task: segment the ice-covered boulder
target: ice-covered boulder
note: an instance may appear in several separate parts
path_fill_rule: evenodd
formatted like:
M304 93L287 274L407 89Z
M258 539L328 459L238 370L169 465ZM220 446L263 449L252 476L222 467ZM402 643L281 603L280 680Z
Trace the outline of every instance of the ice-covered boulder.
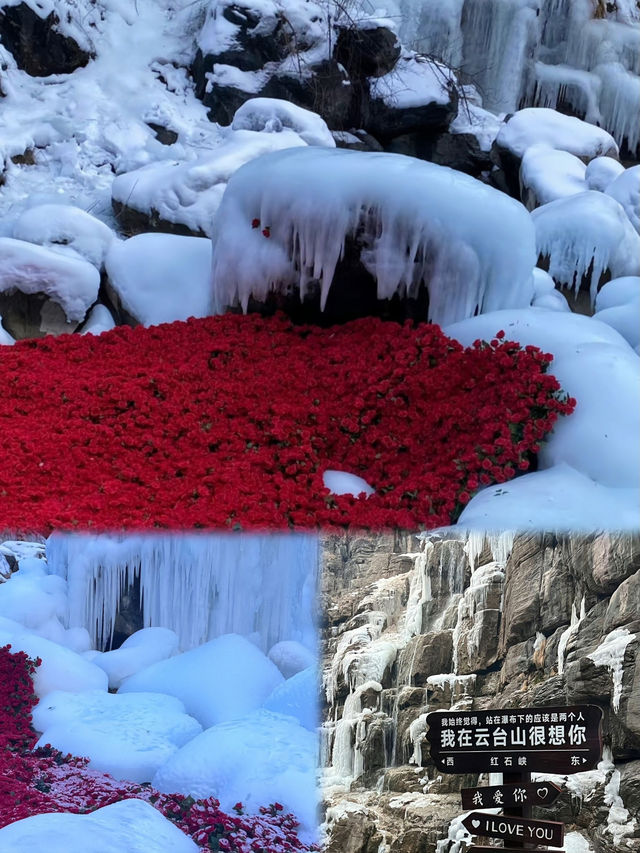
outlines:
M80 334L89 334L98 335L115 327L116 323L110 310L103 304L97 303L90 311L85 322L82 327Z
M456 115L458 100L455 75L448 67L429 58L405 50L393 69L384 76L370 78L370 100L363 124L367 131L384 141L415 133L433 135L446 129Z
M603 192L612 181L625 171L624 167L618 160L611 157L603 156L599 156L590 161L586 166L585 179L589 189Z
M522 158L520 170L521 198L526 207L530 210L558 199L584 192L589 188L585 179L586 167L584 162L574 155L564 151L554 149L545 144L537 144L527 149Z
M275 689L265 701L263 706L266 710L296 718L303 727L311 731L316 731L319 721L319 682L317 666L314 664L289 678Z
M81 692L95 690L108 690L108 679L106 673L98 667L87 661L79 654L61 645L27 631L9 627L5 624L0 624L0 646L11 644L13 651L22 650L33 659L40 658L41 662L33 677L34 689L37 696L41 697L56 690L62 690L70 692Z
M509 191L516 196L519 190L519 175L521 163L526 151L534 145L546 145L553 149L569 153L586 163L598 156L618 158L618 147L613 137L603 129L573 116L568 116L551 109L543 108L525 108L513 114L500 129L493 146L492 155L494 162L503 170Z
M262 133L244 130L234 131L209 154L185 162L167 161L156 162L117 176L112 185L112 204L124 232L132 234L156 230L190 236L210 236L212 219L220 203L230 177L240 166L263 154L280 149L307 145L300 136L292 130L284 127L280 133Z
M497 487L488 487L474 496L460 517L460 524L487 528L582 530L590 528L637 529L637 509L639 497L640 447L636 438L640 430L640 403L637 396L640 383L640 361L625 339L609 325L584 315L538 310L502 311L478 316L447 327L445 332L467 346L477 338L489 340L500 330L504 330L507 339L537 346L555 356L550 369L558 379L563 389L578 401L574 414L558 421L538 455L539 469Z
M158 627L148 627L135 632L126 639L119 648L106 652L99 653L93 658L93 662L107 673L109 680L109 688L117 690L124 679L157 662L171 657L178 652L179 642L177 634L169 629Z
M87 65L91 57L91 52L84 26L96 15L91 6L83 7L84 22L79 14L58 14L61 10L55 0L39 0L38 4L5 0L0 5L0 42L13 56L19 67L32 76L44 77L56 74L67 74Z
M0 829L0 853L14 853L18 850L45 850L49 853L84 853L88 850L96 853L198 853L198 845L150 804L138 799L125 799L85 814L59 813L38 814L14 822Z
M54 247L61 251L70 249L99 269L102 267L106 251L115 238L115 234L105 223L83 210L72 205L52 204L42 204L29 208L20 215L13 226L12 236L16 239L44 246Z
M314 840L318 823L317 813L318 795L315 781L317 762L317 735L302 727L294 718L261 709L240 719L213 726L194 739L172 756L153 778L153 786L164 792L179 791L197 798L217 797L223 810L229 811L240 800L248 813L258 813L259 807L277 801L300 820L300 837L308 841Z
M428 306L421 310L435 322L449 322L471 315L477 310L529 304L532 294L532 270L535 264L534 234L530 215L522 205L468 176L443 167L394 154L357 152L337 149L306 148L271 154L249 163L233 175L213 225L213 285L217 310L239 303L246 311L251 299L264 304L274 290L283 301L291 287L297 291L291 303L308 300L332 319L373 313L394 298L428 296ZM350 267L342 256L351 251Z
M566 298L556 287L553 278L545 271L536 267L534 270L534 293L531 305L532 307L543 308L548 310L563 311L571 311Z
M547 260L549 271L555 281L573 288L577 292L583 281L588 289L593 303L603 274L608 273L610 277L634 276L640 274L640 237L631 224L622 206L608 195L591 190L551 202L533 211L532 218L535 226L537 250L540 257Z
M206 727L242 716L259 707L276 686L284 681L276 666L253 644L239 635L227 634L167 660L156 663L126 679L120 689L121 693L141 692L164 693L178 698L183 702L187 712Z
M57 691L42 697L32 714L34 728L41 734L36 746L49 744L62 752L89 758L91 767L114 777L140 783L149 782L158 770L177 750L202 732L202 727L194 718L186 714L182 703L174 697L149 693L114 694L98 690L75 694Z
M285 128L292 130L308 145L316 145L328 147L335 147L335 141L324 120L315 113L283 100L271 98L252 98L246 102L236 111L231 125L233 130L243 130L273 133L279 133Z
M640 233L640 164L627 169L616 177L605 189L606 194L615 199L622 206L635 230Z
M6 327L15 338L36 337L46 334L73 331L84 318L89 308L97 298L100 281L100 274L94 265L80 258L66 256L53 249L28 242L7 237L0 237L0 312L3 316Z
M113 244L106 257L105 264L108 280L107 286L112 302L130 318L146 326L186 319L190 317L203 317L212 314L212 299L210 287L211 243L209 239L168 234L145 233Z
M594 318L611 326L619 332L629 343L631 347L639 351L640 341L640 277L623 277L609 281L603 286L596 297Z
M596 311L600 311L608 308L626 304L630 301L640 297L640 276L629 276L613 279L606 283L599 291L597 295L595 305Z
M269 650L268 655L269 659L275 664L286 679L288 679L300 672L314 665L316 661L317 655L312 651L297 641L289 640L285 640L277 643Z

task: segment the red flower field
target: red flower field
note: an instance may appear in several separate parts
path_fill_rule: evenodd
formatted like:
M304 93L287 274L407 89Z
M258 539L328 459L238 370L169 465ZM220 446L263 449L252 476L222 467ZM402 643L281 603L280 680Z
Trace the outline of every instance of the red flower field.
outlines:
M10 823L36 814L56 812L86 813L123 799L136 798L148 801L205 850L217 850L241 853L288 853L318 849L302 843L297 834L297 823L293 814L282 814L282 806L276 804L263 808L260 816L243 815L241 803L235 805L235 816L221 812L217 799L198 800L178 794L166 794L156 791L148 784L141 785L115 780L108 775L87 768L87 759L64 755L49 747L32 750L37 738L31 724L31 711L37 701L33 688L32 675L40 661L31 661L23 652L12 653L10 646L0 647L0 828Z
M331 328L296 326L283 317L225 315L147 328L119 327L98 337L76 335L25 341L0 349L0 430L1 454L0 519L5 530L47 533L53 529L142 527L255 529L296 527L431 528L452 523L478 487L507 480L526 468L559 415L571 413L576 402L562 394L554 377L545 373L552 356L499 339L465 349L432 324L402 325L370 318ZM377 491L369 499L331 496L322 484L325 469L345 470L363 476Z

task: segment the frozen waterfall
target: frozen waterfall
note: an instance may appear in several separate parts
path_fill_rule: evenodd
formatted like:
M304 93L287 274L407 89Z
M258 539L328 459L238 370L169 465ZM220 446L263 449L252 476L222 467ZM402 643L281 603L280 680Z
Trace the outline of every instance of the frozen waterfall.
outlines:
M46 541L49 572L67 579L69 607L67 627L86 627L97 648L104 648L111 638L122 593L139 577L143 627L160 626L176 631L183 651L223 634L234 633L249 636L266 652L278 641L295 640L314 650L317 642L314 616L318 552L317 538L309 535L289 534L262 536L240 534L91 536L54 534Z

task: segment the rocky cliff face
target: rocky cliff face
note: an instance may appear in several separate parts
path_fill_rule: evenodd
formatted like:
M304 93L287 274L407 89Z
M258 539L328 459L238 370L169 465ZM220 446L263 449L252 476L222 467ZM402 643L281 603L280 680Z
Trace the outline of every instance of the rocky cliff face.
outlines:
M597 770L558 778L565 791L553 808L538 811L538 816L563 822L583 834L595 850L640 850L640 539L613 535L580 537L534 534L488 538L445 531L421 540L408 535L362 539L331 537L325 541L323 579L326 620L324 628L324 685L327 699L323 743L329 853L391 850L398 853L446 853L456 835L449 825L462 811L458 791L479 781L477 776L439 775L431 760L425 738L427 712L452 708L461 710L592 703L604 709L604 755Z

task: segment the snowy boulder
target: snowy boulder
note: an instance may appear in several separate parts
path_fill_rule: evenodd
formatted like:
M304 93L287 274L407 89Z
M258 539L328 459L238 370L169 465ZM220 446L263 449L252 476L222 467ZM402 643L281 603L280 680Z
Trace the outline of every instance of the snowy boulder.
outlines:
M236 112L231 126L233 130L246 130L260 132L278 133L287 128L295 132L306 144L329 147L335 147L335 141L324 120L317 114L288 102L272 98L252 98L240 107Z
M107 249L115 238L114 232L103 222L81 209L71 205L53 204L43 204L29 208L19 216L13 227L12 236L16 239L61 250L68 248L74 250L76 254L101 270Z
M54 0L44 0L36 5L28 2L17 2L11 0L0 5L0 43L13 55L18 67L35 77L44 77L56 74L68 74L79 68L86 66L91 58L91 53L80 45L74 36L78 35L73 26L71 28L73 34L69 33L69 21L61 22ZM76 24L81 23L79 18L88 14L84 9L76 15Z
M585 178L589 189L603 192L612 181L625 171L624 167L618 160L611 157L601 156L595 158L588 163L586 167Z
M156 774L152 783L155 788L168 793L176 791L198 798L213 796L220 800L222 810L229 811L240 800L248 813L257 814L260 807L276 801L295 814L301 825L300 837L308 842L314 840L318 823L317 813L318 795L316 786L317 736L303 727L293 718L262 709L240 719L213 726L194 739L172 756Z
M177 634L169 629L158 627L149 627L140 630L129 636L122 644L120 648L98 654L93 658L93 662L107 673L109 680L109 688L117 690L124 679L157 662L171 657L178 652L179 642Z
M193 317L203 317L212 314L212 297L210 289L211 243L208 239L167 234L146 233L113 243L104 262L108 278L107 289L113 303L131 319L146 326L168 323Z
M520 169L521 198L524 205L531 210L555 200L585 192L588 188L585 178L586 166L578 157L567 152L554 149L545 144L537 144L527 149L523 156Z
M294 71L327 58L328 32L326 14L318 2L301 3L294 0L220 0L208 5L205 20L197 40L197 52L191 69L196 86L196 95L209 109L209 118L221 124L229 124L237 108L252 96L279 97L278 88L297 90L300 97L283 98L312 109L312 73L290 75Z
M35 746L50 745L64 753L87 757L92 769L109 774L115 778L141 783L150 781L158 770L177 750L202 732L202 727L194 718L187 715L181 702L173 697L148 693L114 694L103 691L90 691L79 694L54 691L41 699L32 714L34 729L42 734Z
M627 169L615 178L606 188L605 193L618 201L625 211L631 223L636 231L640 233L640 164Z
M393 70L386 75L369 79L370 101L363 125L366 130L377 138L387 140L415 133L431 136L446 129L456 115L458 104L455 75L448 67L431 59L406 51Z
M314 665L316 661L317 656L310 650L297 641L288 640L278 642L269 650L268 655L269 659L275 664L286 679L288 679L300 672Z
M260 133L244 130L234 131L210 154L185 162L156 162L117 176L112 185L112 204L123 230L128 233L158 230L177 234L203 237L211 235L211 224L231 176L240 166L257 157L270 151L307 145L298 134L286 127L279 133Z
M272 692L263 705L266 710L296 718L303 727L311 731L316 731L319 721L319 691L320 687L317 667L313 665L291 677L281 684Z
M80 334L89 334L98 335L115 327L116 323L110 310L103 304L97 303L90 311L85 322L82 327Z
M393 297L423 299L419 318L441 323L454 321L484 310L529 305L532 295L532 273L536 256L534 230L530 215L520 203L464 174L436 165L395 154L357 152L339 149L304 148L269 154L243 166L233 175L213 223L213 288L218 312L238 303L246 311L252 299L258 305L274 299L293 310L307 299L315 312L324 311L327 322L386 311Z
M640 271L640 237L631 224L622 206L608 195L590 190L576 195L554 201L537 208L532 214L536 235L537 250L540 257L548 262L549 272L556 282L569 286L577 293L583 283L588 290L593 304L602 276L606 274L613 278L638 275Z
M285 681L276 666L249 641L239 635L229 634L217 638L201 646L142 670L124 681L120 689L120 693L143 692L164 693L182 700L188 713L206 727L242 716L259 707L277 685Z
M107 853L198 853L200 847L150 804L138 799L124 799L87 814L57 813L38 814L12 823L0 829L0 853L14 853L18 850L45 850L50 853Z
M8 630L0 625L0 646L10 644L13 650L21 650L34 659L39 657L42 661L33 676L34 690L37 696L41 697L56 690L62 690L70 692L80 692L96 690L108 690L108 680L105 672L75 652L56 643L26 631Z
M427 147L424 158L432 161L478 177L481 173L491 171L492 165L490 151L504 119L482 108L479 96L472 86L459 87L465 97L459 99L458 112L445 133L440 134L434 144L430 139L425 140ZM390 146L390 150L395 150L402 154L395 140ZM420 152L416 150L416 155L420 157Z
M608 308L623 305L640 297L640 277L636 276L631 276L614 279L606 283L600 290L597 295L595 305L596 311L601 311Z
M571 154L586 163L598 156L618 158L618 148L612 136L601 128L572 116L568 116L548 108L527 108L514 113L501 128L496 138L492 151L492 159L502 169L509 191L517 198L519 191L519 175L521 163L526 151L533 146L543 144L551 148Z
M36 337L46 334L73 331L84 318L92 303L96 301L100 282L100 275L96 267L84 260L66 256L52 249L12 238L0 237L0 309L7 329L15 338Z
M323 472L323 485L333 494L342 495L347 494L357 497L362 494L369 496L374 494L375 490L362 478L349 472L338 470L327 470Z

